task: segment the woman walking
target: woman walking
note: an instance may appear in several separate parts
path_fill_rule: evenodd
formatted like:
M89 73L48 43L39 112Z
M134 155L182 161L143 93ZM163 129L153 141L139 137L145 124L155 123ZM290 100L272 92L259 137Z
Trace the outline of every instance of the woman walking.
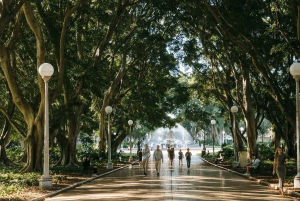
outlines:
M286 173L286 169L285 164L287 161L287 157L283 152L282 148L277 148L275 154L274 158L273 171L273 175L276 172L279 182L278 184L279 192L280 195L284 196L283 188L284 186L285 177Z
M181 164L182 166L183 162L182 164L183 155L183 151L182 153L181 148L178 153L179 157L179 166Z

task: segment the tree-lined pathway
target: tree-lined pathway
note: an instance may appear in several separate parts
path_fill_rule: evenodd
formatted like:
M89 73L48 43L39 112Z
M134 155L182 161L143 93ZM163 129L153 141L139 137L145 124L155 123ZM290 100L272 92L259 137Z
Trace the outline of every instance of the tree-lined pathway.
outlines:
M114 201L123 200L188 200L229 200L233 201L238 200L270 200L274 201L279 200L292 200L292 197L283 197L278 195L277 191L269 189L268 187L259 185L254 182L233 173L228 172L206 164L196 154L194 149L190 171L186 166L185 159L183 166L179 166L177 156L173 167L168 163L167 152L164 151L165 162L162 165L160 176L156 175L154 164L151 156L151 161L149 165L148 175L144 177L142 167L134 164L133 168L127 168L113 173L95 180L80 187L70 190L51 198L45 200L50 201L59 200L59 201L68 200L110 200ZM178 151L176 149L176 157Z

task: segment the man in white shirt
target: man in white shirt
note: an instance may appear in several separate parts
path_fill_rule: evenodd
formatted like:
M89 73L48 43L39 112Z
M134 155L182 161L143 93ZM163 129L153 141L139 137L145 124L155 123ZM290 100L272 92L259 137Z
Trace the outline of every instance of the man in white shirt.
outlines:
M256 169L259 167L261 161L257 158L256 159L256 155L254 154L251 155L252 157L251 163L246 166L246 172L247 173L243 174L249 176L250 174L250 170L251 168Z
M148 161L148 160L150 156L150 151L147 144L146 145L145 143L144 148L142 152L142 164L144 171L144 175L147 175Z
M160 147L161 146L157 145L156 150L155 150L153 155L153 159L155 162L155 167L157 172L157 176L159 176L160 172L161 163L163 163L163 154L161 150L160 151Z

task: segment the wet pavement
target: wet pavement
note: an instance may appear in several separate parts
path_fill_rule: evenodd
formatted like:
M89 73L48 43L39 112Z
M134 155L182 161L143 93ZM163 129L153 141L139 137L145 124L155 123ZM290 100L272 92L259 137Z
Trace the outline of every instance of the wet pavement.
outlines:
M193 201L200 200L228 200L232 201L241 200L255 200L259 201L268 200L276 201L283 200L295 200L291 197L283 197L276 191L236 174L228 172L210 165L202 161L196 154L198 150L192 150L193 155L191 162L191 169L187 168L185 160L183 158L183 165L180 167L177 156L173 165L168 162L167 153L168 152L164 151L165 160L161 168L160 176L157 176L152 158L149 161L148 175L144 176L142 167L138 165L133 165L132 168L126 168L119 170L100 178L94 180L81 186L63 192L51 198L46 198L45 201L52 201L57 200L61 201L74 200L83 200L81 201L98 200L117 201L121 200L125 201L138 200L185 200Z

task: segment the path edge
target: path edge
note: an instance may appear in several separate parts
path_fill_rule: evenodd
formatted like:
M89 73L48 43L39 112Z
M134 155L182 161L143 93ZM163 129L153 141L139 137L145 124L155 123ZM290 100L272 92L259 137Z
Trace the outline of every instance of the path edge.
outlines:
M96 176L80 182L76 183L73 184L69 186L58 190L45 195L41 196L37 198L32 199L31 201L42 201L46 198L55 196L61 193L66 191L77 187L82 186L82 185L92 181L100 178L117 171L130 167L130 166L135 164L135 162L112 170L110 171Z
M276 190L278 188L277 185L278 184L272 184L263 180L255 178L256 177L245 175L243 174L227 168L221 167L223 166L219 166L216 164L212 163L209 161L199 156L203 161L211 165L216 167L227 171L238 175L250 179L248 180L254 181L259 184L265 186L267 186L272 189ZM300 193L299 193L295 191L284 188L283 187L284 192L288 195L292 197L300 197Z

